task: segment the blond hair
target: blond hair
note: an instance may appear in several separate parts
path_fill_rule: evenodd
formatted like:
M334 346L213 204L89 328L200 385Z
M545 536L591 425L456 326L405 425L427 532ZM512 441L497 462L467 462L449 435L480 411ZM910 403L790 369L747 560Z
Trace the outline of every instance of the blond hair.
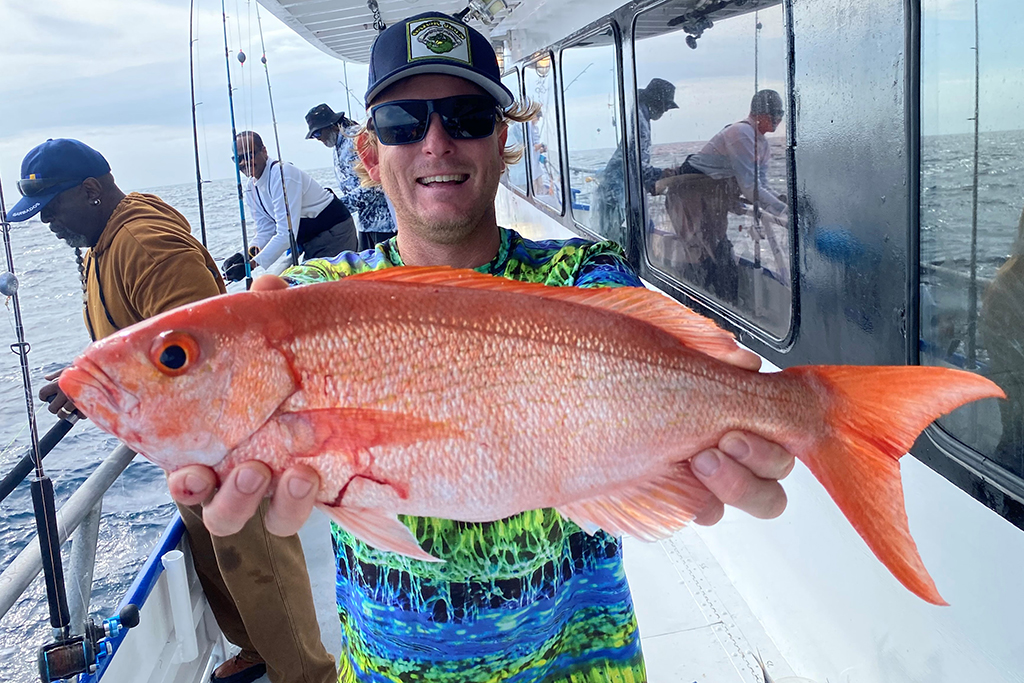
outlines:
M535 119L540 112L540 104L532 102L528 99L521 102L515 102L508 108L499 112L497 126L510 126L509 122L518 123L525 123ZM375 147L379 144L377 137L367 127L366 123L362 123L358 130L351 134L357 150L363 149L364 145ZM506 167L516 164L521 160L525 150L525 145L509 145L502 151L502 162ZM380 183L372 179L367 172L361 158L358 154L353 169L360 181L361 186L368 188L379 187Z

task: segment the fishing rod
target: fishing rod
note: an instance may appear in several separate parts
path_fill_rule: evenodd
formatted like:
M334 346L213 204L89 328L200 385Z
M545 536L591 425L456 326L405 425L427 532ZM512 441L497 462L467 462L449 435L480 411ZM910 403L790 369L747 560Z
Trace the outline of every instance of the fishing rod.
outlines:
M196 41L193 37L194 20L193 20L195 0L190 0L190 27L189 31L190 47L189 61L193 135L199 215L201 232L201 239L203 246L207 248L207 240L201 170L198 143L198 130L197 126L194 69L194 45Z
M978 5L978 0L974 0L975 38L975 53L974 124L973 173L970 266L968 309L967 360L966 369L977 369L977 334L978 300L977 265L978 247L978 205L979 183L979 126L980 66L980 51Z
M0 184L0 217L8 272L4 292L13 302L17 343L11 345L11 350L19 356L26 406L28 415L32 457L34 462L35 475L31 480L31 492L45 580L45 588L49 605L50 623L58 640L67 640L70 636L70 615L64 583L52 482L44 472L35 415L28 359L30 345L26 343L18 293L18 283L13 261L10 232L11 226L7 220L6 207Z
M103 640L118 635L121 630L138 625L138 611L133 604L125 607L120 614L97 625L90 619L83 634L72 636L71 621L60 553L60 542L52 481L47 477L43 468L43 455L33 408L33 398L28 358L30 346L26 341L18 294L19 285L14 266L10 230L2 187L0 181L0 222L8 270L0 280L0 293L9 297L13 303L17 342L10 347L19 358L28 417L31 445L31 465L35 472L30 484L50 619L54 641L41 647L38 656L40 678L43 683L69 678L81 673L95 671L100 660L110 653ZM58 424L67 424L69 430L72 423L62 419ZM51 428L48 438L56 431Z
M233 148L235 165L236 182L241 222L243 252L243 260L246 284L246 290L250 289L253 281L251 268L245 217L243 193L239 161L237 137L233 101L233 95L230 72L230 55L227 34L227 20L225 4L225 0L221 0L222 7L223 29L225 52L225 61L227 73L227 83ZM239 51L239 61L244 63L244 53ZM248 153L254 153L251 148Z
M281 181L292 264L294 266L298 266L298 250L291 217L284 175L284 171L276 118L274 107L271 84L259 9L259 5L257 3L256 12L262 51L261 61L265 72L276 147L277 157L281 166L280 173Z

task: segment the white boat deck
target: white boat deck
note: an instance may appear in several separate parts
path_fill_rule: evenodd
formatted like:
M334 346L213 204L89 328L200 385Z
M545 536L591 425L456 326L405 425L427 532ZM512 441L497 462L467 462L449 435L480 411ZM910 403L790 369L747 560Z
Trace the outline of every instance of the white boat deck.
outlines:
M701 539L698 530L687 528L662 543L647 544L627 538L625 542L626 568L635 602L650 683L763 683L761 672L754 655L756 651L765 662L770 676L777 682L793 674ZM328 650L337 657L340 653L341 641L336 605L334 564L327 518L316 510L300 533L306 556L322 637ZM266 676L257 683L270 683Z

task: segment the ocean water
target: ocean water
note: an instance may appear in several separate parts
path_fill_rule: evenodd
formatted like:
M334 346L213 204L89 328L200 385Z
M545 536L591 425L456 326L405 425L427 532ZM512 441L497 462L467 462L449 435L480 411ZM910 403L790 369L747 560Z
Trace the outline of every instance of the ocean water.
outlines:
M82 316L82 292L73 250L57 238L38 219L12 224L11 237L15 271L20 281L19 295L26 340L32 345L28 357L34 395L45 382L44 375L70 362L89 342ZM162 471L139 456L104 496L90 615L97 619L109 617L176 510L168 494ZM36 658L38 647L52 639L42 575L0 622L0 681L38 681ZM119 443L86 420L80 421L44 460L44 469L54 484L58 508ZM30 447L26 405L18 356L9 352L0 354L0 478L11 470ZM241 226L235 180L221 180L204 183L204 202L209 250L218 261L241 250ZM35 536L35 524L27 480L0 504L0 570L4 569ZM195 237L201 237L196 183L138 190L156 194L183 213L191 223ZM17 340L12 304L6 301L0 331L0 346L5 350ZM57 422L43 404L33 399L40 435ZM310 175L326 187L336 186L332 168L309 170ZM244 291L244 283L229 284L229 291ZM251 241L255 226L249 217L246 222ZM66 569L70 544L65 544L63 555ZM121 187L126 193L137 188Z

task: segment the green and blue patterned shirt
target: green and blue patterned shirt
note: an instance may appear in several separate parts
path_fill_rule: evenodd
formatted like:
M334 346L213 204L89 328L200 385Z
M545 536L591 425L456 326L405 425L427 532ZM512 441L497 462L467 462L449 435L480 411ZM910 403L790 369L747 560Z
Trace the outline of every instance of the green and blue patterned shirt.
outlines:
M466 523L434 518L402 517L421 545L445 563L427 563L369 547L332 523L337 575L337 601L344 645L338 681L368 683L644 683L646 679L639 635L618 539L601 532L590 536L552 509L529 511L491 523ZM578 239L533 242L513 231L502 228L498 255L477 271L516 280L559 286L602 287L643 285L616 244ZM353 274L403 265L395 237L366 252L345 252L332 259L314 259L283 273L293 285L330 281Z

